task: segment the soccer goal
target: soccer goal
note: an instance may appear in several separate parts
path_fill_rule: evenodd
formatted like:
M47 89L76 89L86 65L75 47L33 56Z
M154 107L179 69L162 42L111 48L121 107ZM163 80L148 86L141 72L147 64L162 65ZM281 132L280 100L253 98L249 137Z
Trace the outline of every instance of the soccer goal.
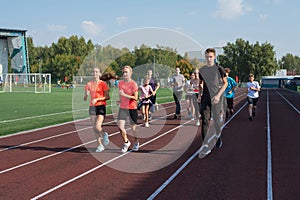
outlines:
M7 73L4 80L4 84L2 86L2 92L26 92L45 93L50 93L51 91L51 74L37 73L26 74L18 73Z

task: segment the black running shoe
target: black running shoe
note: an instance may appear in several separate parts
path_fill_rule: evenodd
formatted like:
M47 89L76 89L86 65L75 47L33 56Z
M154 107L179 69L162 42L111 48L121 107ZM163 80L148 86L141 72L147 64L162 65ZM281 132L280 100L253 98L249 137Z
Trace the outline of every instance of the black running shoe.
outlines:
M250 115L249 120L252 121L253 119L252 115L251 117Z
M255 113L256 115L254 108L252 111L252 116L255 117Z
M221 148L222 146L222 140L220 136L219 139L217 141L215 146L218 148Z

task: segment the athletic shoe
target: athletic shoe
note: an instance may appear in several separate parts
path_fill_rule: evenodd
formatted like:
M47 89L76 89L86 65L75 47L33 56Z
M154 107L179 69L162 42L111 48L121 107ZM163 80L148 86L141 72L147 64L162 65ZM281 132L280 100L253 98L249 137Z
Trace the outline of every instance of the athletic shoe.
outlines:
M191 120L194 121L195 120L194 117L191 117Z
M134 151L138 151L139 149L139 142L135 142L132 149Z
M124 143L122 149L121 148L122 153L126 153L127 152L129 147L131 144L131 143L128 139L128 141Z
M145 127L149 127L149 123L147 121L145 124Z
M109 143L109 137L107 132L105 132L103 136L103 143L106 147Z
M217 148L221 148L222 146L222 140L220 136L215 145Z
M202 148L201 146L200 151L198 155L199 158L203 158L210 153L211 153L211 151L207 144L203 145L202 144Z
M255 117L255 113L256 115L254 108L252 111L252 116Z
M200 126L200 120L197 120L196 125L196 126Z
M252 121L253 119L252 115L251 117L250 115L249 120Z
M105 150L105 147L101 144L99 145L98 145L97 149L94 151L98 153L99 152L101 152Z

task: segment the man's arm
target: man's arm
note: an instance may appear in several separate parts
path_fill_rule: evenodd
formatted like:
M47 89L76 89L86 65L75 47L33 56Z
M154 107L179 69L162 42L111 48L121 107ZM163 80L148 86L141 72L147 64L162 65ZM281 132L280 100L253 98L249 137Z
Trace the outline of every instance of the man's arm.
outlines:
M220 100L222 94L223 96L223 94L226 89L228 85L227 77L223 77L222 80L223 80L223 84L219 91L218 92L212 99L212 103L215 104L217 104Z

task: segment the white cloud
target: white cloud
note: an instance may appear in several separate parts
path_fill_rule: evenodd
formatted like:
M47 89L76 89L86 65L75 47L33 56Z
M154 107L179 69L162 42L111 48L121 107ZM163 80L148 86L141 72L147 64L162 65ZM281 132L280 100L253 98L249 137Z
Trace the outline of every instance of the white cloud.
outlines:
M85 34L86 33L88 35L94 36L98 35L103 31L103 27L102 26L97 24L92 21L84 21L81 23L81 27Z
M53 32L57 32L61 33L66 31L67 29L67 27L63 25L47 25L47 30Z
M217 17L222 19L229 20L234 19L245 14L246 13L251 11L251 7L245 4L243 0L218 0L218 6L217 11L213 14Z
M126 25L128 22L128 17L122 16L118 17L116 19L117 24L120 25Z

